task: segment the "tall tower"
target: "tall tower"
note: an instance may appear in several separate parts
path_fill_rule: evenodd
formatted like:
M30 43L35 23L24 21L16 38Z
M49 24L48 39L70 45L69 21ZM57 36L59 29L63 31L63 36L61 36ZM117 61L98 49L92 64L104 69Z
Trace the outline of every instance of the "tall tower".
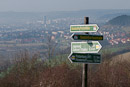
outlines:
M46 21L46 16L44 16L44 24L48 23L46 22L47 20Z

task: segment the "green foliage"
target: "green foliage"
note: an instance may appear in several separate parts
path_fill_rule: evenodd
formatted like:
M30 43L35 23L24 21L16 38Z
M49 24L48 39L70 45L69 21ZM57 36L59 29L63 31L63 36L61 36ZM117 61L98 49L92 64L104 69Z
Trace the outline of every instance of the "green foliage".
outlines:
M0 73L0 78L2 78L9 74L10 72L13 68L13 66L9 67L8 66L7 70Z

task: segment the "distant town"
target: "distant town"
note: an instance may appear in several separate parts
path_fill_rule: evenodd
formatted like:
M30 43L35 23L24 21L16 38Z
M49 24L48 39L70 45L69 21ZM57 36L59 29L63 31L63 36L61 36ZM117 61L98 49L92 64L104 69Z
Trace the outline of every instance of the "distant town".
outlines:
M71 37L72 33L70 33L70 25L80 25L84 24L83 22L83 18L79 17L72 17L56 18L50 19L46 16L44 16L40 19L38 19L34 21L27 21L23 23L19 24L20 23L13 24L15 23L9 24L4 24L0 25L0 54L2 51L2 55L6 50L6 53L11 52L10 56L11 54L12 56L12 52L15 53L19 50L23 49L27 49L31 51L38 51L41 53L43 53L47 51L47 42L49 39L49 38L53 41L52 44L57 44L57 48L55 49L61 49L63 50L68 48L69 46L70 48L70 42L72 41ZM112 25L106 24L102 24L100 23L98 24L99 28L98 32L94 33L89 33L92 34L103 35L104 37L104 38L103 42L100 43L104 45L102 46L106 46L108 45L112 46L120 44L125 44L130 43L130 32L128 31L122 30L126 27L122 26ZM96 19L92 18L92 21L96 23ZM103 21L108 21L108 19L107 19ZM128 26L127 28L129 28Z
M33 22L28 22L23 25L1 25L0 28L0 44L13 43L17 44L18 43L24 44L27 43L41 43L45 41L50 34L51 38L51 39L58 43L65 42L66 44L65 40L70 40L71 32L70 34L69 29L70 25L77 24L81 24L82 22L82 18L72 19L74 18L60 18L52 20L47 20L45 15L44 20L40 20ZM121 43L126 43L130 41L130 37L126 37L128 36L126 32L120 31L119 27L117 26L110 26L105 25L101 26L97 33L101 35L104 35L104 39L105 39L112 45L118 44ZM112 29L115 30L119 29L119 31L115 32L112 32Z

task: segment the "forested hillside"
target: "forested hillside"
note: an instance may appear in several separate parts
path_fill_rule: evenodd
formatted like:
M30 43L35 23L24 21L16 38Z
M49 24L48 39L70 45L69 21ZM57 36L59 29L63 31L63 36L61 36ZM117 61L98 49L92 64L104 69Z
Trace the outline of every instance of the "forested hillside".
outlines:
M130 26L130 16L126 15L120 15L122 16L118 16L112 19L107 23L113 25L126 26Z

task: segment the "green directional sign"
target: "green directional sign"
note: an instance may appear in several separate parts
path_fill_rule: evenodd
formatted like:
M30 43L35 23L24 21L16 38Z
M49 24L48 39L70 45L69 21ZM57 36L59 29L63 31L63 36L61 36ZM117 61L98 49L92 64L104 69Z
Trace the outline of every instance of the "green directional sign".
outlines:
M71 25L70 28L70 32L98 32L96 31L100 28L96 25L98 24L88 24L86 25Z
M98 52L101 48L102 47L98 41L93 41L89 42L71 42L71 53L98 53Z
M71 62L74 63L101 63L101 55L100 54L90 53L86 54L85 52L85 54L81 53L72 53L72 55L71 53L69 57L68 57Z
M85 35L73 34L72 37L74 40L103 40L103 35Z

